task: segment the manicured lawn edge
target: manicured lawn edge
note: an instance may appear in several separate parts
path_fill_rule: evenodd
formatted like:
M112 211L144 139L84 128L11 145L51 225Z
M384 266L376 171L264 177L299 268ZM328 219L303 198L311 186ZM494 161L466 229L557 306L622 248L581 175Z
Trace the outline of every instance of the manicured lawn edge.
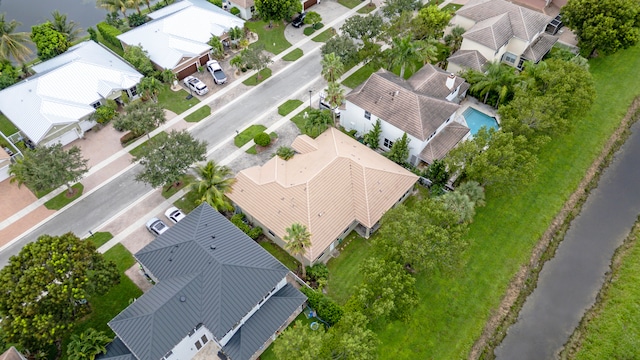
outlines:
M372 64L368 63L357 70L352 74L341 82L343 85L352 89L356 87L368 79L370 75L379 70L379 67Z
M371 12L376 9L376 5L372 3L360 8L357 12L357 13L362 14L367 14Z
M338 0L338 3L350 9L354 8L359 5L362 1L363 0Z
M81 183L77 183L71 186L77 192L71 197L67 197L67 190L66 190L49 200L44 204L47 209L52 210L59 210L81 196L83 191L84 187Z
M279 115L284 116L288 115L290 113L304 103L303 102L303 101L295 99L290 99L278 107L278 111Z
M268 240L259 241L259 245L277 259L284 264L287 268L295 273L298 269L300 262L293 257L278 245Z
M297 48L296 48L285 55L282 59L285 61L294 61L298 59L303 56L303 52L301 49Z
M168 199L180 190L187 186L193 181L196 179L193 175L188 174L182 176L180 181L179 186L175 187L176 186L172 186L167 189L163 188L162 192L162 196L167 199Z
M187 214L194 210L199 204L197 204L198 194L194 191L188 191L183 197L178 200L174 202L174 206L180 209L186 214Z
M331 28L329 28L324 31L318 35L312 38L312 41L317 42L325 42L334 36L336 33L335 29Z
M256 124L257 125L252 125L247 128L234 137L234 144L240 148L246 144L254 138L257 134L262 132L268 129L264 125Z
M139 145L130 151L129 152L132 156L136 157L141 155L144 149L148 146L149 142L149 140L147 140L147 141ZM150 138L155 139L161 141L167 138L168 134L165 132L161 132Z
M263 45L266 51L276 55L293 45L287 41L284 35L284 30L286 26L283 22L275 21L272 24L272 29L267 28L268 23L263 21L247 21L245 24L250 30L258 35L258 41L250 45L253 47Z
M191 114L185 117L184 120L187 122L198 122L211 114L211 110L210 106L206 105L205 105Z
M267 68L260 70L261 79L258 79L258 74L255 74L250 77L244 81L243 82L244 85L250 86L254 86L259 84L269 78L272 74L272 70L270 68Z
M190 94L183 89L176 91L171 90L170 86L164 85L158 95L158 102L162 108L169 110L177 114L180 114L190 108L194 105L200 102L195 96L187 100L186 97Z

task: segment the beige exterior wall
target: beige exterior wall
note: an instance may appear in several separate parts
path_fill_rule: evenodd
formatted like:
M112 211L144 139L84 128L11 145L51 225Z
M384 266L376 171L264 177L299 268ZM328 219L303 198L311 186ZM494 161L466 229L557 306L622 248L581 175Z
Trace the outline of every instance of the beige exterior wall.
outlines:
M455 15L450 22L451 26L447 28L445 32L446 34L450 33L452 28L456 26L460 26L464 28L466 30L470 29L476 22L470 19L457 15Z
M509 42L505 50L516 55L519 57L522 54L529 44L529 43L521 39L517 38L512 38Z
M74 129L75 129L81 137L83 133L78 124L79 123L71 123L73 124L55 126L51 128L47 134L38 144L46 144L50 141L64 134L65 133Z
M484 57L490 61L496 58L496 51L478 43L472 40L464 39L461 45L461 50L475 50L481 53Z

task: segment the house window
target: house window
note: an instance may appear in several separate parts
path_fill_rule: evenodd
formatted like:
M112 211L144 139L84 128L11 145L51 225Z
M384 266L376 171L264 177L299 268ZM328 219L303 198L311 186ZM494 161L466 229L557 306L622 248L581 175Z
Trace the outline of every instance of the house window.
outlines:
M528 59L526 59L522 57L521 57L518 63L517 67L520 71L523 67L524 62Z
M275 237L275 234L270 230L268 230L268 232L271 236Z
M208 342L208 339L205 333L201 338L202 343L205 344Z
M364 116L366 119L370 120L371 118L371 113L367 111L365 111Z
M98 108L103 105L99 102L101 101L98 101L91 104L91 105L94 109L98 109Z
M137 96L137 86L135 86L131 88L130 87L129 91L131 95L131 97L133 97Z
M202 348L202 345L200 341L199 340L195 342L195 345L198 351L199 350Z
M253 14L255 11L255 6L251 6L250 8L250 12Z
M508 52L503 55L503 61L508 63L512 65L514 65L517 58L517 56L511 53Z
M383 145L387 148L391 149L390 148L393 146L393 141L390 140L386 138L385 137Z

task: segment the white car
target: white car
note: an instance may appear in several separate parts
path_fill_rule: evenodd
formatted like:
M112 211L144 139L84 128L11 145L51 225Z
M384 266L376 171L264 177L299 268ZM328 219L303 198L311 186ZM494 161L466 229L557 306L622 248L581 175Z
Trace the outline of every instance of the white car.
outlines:
M197 78L193 76L188 76L183 79L184 85L198 95L203 95L207 93L208 93L209 89L208 89L207 85Z
M165 213L165 215L171 222L175 224L181 220L186 216L181 210L176 207L170 207Z
M146 228L153 234L157 236L160 235L168 230L169 228L164 222L159 219L154 217L154 218L150 219L146 224Z
M211 74L215 83L219 85L223 84L227 82L227 78L220 65L218 61L214 60L209 60L206 64L208 70Z

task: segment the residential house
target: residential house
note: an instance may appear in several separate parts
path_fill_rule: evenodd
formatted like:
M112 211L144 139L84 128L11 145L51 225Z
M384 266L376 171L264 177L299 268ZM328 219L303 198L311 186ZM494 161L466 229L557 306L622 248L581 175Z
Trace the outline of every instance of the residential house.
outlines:
M460 26L466 29L460 49L449 57L447 71L456 73L467 68L481 70L487 62L499 61L522 70L525 61L538 62L546 55L559 38L545 33L546 26L553 18L533 10L502 0L469 0L467 4L458 10L451 21L451 27Z
M15 347L11 346L8 350L1 354L0 355L0 360L27 360Z
M418 165L421 161L430 164L435 160L442 158L461 141L469 137L470 131L463 119L458 114L460 100L466 95L469 84L460 77L443 71L428 63L407 80L383 69L371 75L365 82L354 89L345 97L346 101L345 109L341 111L340 124L348 130L355 130L361 136L370 131L379 119L381 123L382 133L379 140L379 147L385 150L390 150L394 142L406 133L410 141L408 162L413 165Z
M229 10L232 8L237 8L240 12L239 14L242 19L248 20L252 18L255 11L255 0L227 0L223 2L223 7Z
M92 116L97 108L105 103L109 99L119 101L122 97L137 98L137 84L143 76L127 63L107 49L92 41L86 41L72 47L66 52L54 58L31 67L36 74L12 86L0 91L0 111L19 129L23 136L31 140L34 144L51 145L55 143L67 144L79 138L96 124Z
M246 169L238 173L229 197L254 225L261 226L267 236L283 248L286 244L283 239L287 228L296 222L306 226L311 235L311 245L304 254L305 266L319 261L326 262L334 249L353 229L359 226L367 237L376 226L383 214L408 196L418 177L335 128L330 128L315 139L302 135L297 137L292 145L297 154L287 161L275 156L264 165Z
M269 344L301 311L306 298L292 283L294 277L288 269L208 204L202 204L183 219L134 255L144 271L156 284L108 323L117 337L100 359L176 360L199 359L222 359L241 360L256 359Z
M197 71L198 67L205 65L207 61L211 59L211 46L207 44L213 35L217 36L224 40L228 37L227 33L230 28L239 27L244 28L244 20L232 14L205 0L182 0L147 15L152 21L117 36L124 47L140 45L147 52L152 62L159 70L170 69L181 79Z

